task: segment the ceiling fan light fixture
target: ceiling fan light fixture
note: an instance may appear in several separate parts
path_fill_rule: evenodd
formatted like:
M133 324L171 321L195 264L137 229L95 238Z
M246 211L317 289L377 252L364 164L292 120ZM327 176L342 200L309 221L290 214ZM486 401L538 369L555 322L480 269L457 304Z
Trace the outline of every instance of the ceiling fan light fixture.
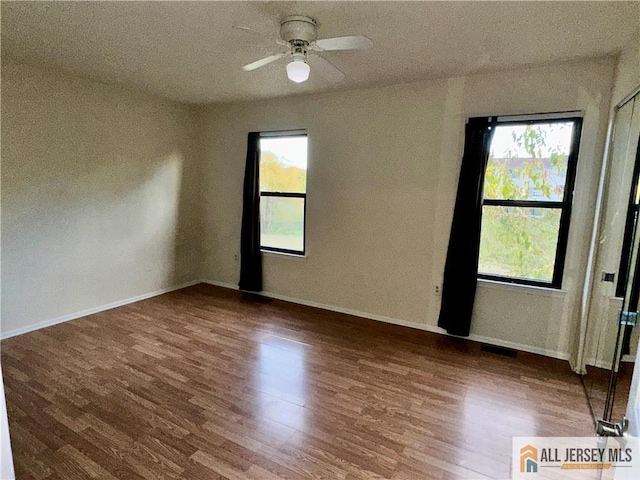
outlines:
M296 83L301 83L305 81L309 78L310 71L310 67L306 62L304 56L298 57L294 56L294 60L286 65L287 74L288 78L292 81Z
M373 42L368 37L361 35L352 35L329 38L317 38L317 22L308 16L294 15L286 17L281 21L280 34L278 39L273 38L278 45L289 47L289 51L276 53L243 66L243 70L249 72L265 66L286 57L291 59L286 68L288 78L295 83L301 83L309 80L310 68L307 62L307 54L314 55L314 70L326 79L332 82L340 81L345 77L344 73L318 52L367 49L373 47ZM232 27L246 32L262 33L249 27L236 26ZM268 34L261 34L267 37L273 37Z

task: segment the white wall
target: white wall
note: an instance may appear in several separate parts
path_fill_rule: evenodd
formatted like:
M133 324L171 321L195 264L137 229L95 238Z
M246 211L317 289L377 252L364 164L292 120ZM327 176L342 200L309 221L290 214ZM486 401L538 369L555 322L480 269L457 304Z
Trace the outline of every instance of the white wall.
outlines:
M301 259L269 254L264 257L265 291L306 302L361 312L377 318L436 330L440 298L432 294L434 285L441 283L463 147L465 118L470 116L582 110L585 116L563 292L482 283L478 289L472 333L475 337L568 359L579 310L600 165L615 62L611 59L600 59L365 90L213 106L202 109L205 154L203 195L204 209L204 277L212 282L237 285L239 264L233 257L239 253L243 174L247 132L305 128L309 134L307 258Z
M640 85L640 27L633 37L620 54L615 77L612 96L612 105L616 105L635 89Z
M119 88L8 62L2 59L2 335L6 336L29 328L38 323L198 279L199 236L198 183L195 114L191 108Z

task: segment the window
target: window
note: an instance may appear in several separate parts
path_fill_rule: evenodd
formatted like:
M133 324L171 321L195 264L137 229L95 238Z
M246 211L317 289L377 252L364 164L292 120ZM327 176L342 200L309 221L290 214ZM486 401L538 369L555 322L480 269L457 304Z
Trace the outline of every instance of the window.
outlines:
M561 286L566 251L579 141L582 122L581 118L499 122L490 127L495 129L490 146L484 182L478 277L494 280L557 288Z
M260 139L260 214L261 246L262 250L301 255L305 255L306 191L307 153L307 133L264 133Z

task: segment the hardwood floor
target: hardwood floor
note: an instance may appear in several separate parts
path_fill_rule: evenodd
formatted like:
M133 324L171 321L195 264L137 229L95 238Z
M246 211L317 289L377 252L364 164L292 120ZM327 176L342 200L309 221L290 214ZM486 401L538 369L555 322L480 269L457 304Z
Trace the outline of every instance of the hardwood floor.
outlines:
M567 363L520 352L515 359L481 351L476 343L282 302L266 300L207 285L200 285L2 341L1 348L13 449L18 478L78 479L82 478L117 479L320 478L343 479L372 478L441 479L508 478L512 436L565 436L592 435L592 421L579 379L571 373Z
M611 370L603 369L591 366L587 366L587 374L582 377L584 383L584 387L593 412L594 416L599 419L603 418L610 378ZM611 417L613 421L620 421L626 413L633 375L634 364L625 362L620 364L620 368L618 373L615 393Z

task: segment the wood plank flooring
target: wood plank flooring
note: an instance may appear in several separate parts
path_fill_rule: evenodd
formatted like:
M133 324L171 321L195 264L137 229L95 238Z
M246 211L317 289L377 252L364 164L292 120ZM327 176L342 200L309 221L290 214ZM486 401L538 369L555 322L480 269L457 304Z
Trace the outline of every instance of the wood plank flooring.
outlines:
M603 418L604 411L609 384L611 374L611 370L603 369L591 366L587 366L587 374L582 377L586 393L591 405L592 411L595 417L599 419ZM634 363L628 362L622 362L620 366L618 373L615 393L611 418L615 421L619 421L626 414L633 374Z
M572 436L592 434L592 421L579 379L571 373L567 363L528 354L510 358L481 351L476 343L282 302L266 300L207 285L200 285L2 341L1 351L17 479L237 479L310 478L359 479L363 478L436 479L509 478L512 436Z

